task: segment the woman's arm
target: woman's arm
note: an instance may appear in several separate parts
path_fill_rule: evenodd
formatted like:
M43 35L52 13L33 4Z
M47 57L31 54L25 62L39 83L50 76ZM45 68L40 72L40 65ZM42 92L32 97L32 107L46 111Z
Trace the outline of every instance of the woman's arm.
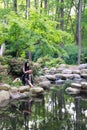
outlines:
M23 68L23 73L26 73L24 66Z

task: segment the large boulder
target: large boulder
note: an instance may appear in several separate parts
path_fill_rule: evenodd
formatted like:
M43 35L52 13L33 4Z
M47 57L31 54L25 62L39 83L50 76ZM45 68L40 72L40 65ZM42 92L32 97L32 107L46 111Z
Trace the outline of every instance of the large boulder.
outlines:
M72 74L72 70L68 69L65 69L61 72L64 74Z
M6 84L2 84L1 82L0 86L0 90L4 90L8 91L10 89L10 85Z
M87 74L81 74L81 77L85 79L87 79Z
M27 92L28 90L28 93L30 89L29 85L25 86L22 86L18 89L20 93Z
M42 81L44 82L40 82L39 85L41 87L45 89L49 89L51 85L50 81Z
M73 78L73 74L62 74L62 77L60 77L64 80L70 79L71 81Z
M73 95L75 94L75 95L80 93L80 89L69 87L67 89L66 87L66 92Z
M71 87L74 88L81 89L81 84L75 83L71 83Z
M81 64L80 66L79 64L79 69L82 70L83 69L87 69L87 64Z
M48 80L55 81L56 79L55 75L50 75L52 74L49 75L45 75L45 76Z
M40 87L32 87L34 88L30 88L30 95L35 96L42 95L44 93L44 89Z
M81 88L87 90L87 82L81 82Z
M0 92L0 103L1 103L6 100L10 99L10 95L8 91L2 90Z

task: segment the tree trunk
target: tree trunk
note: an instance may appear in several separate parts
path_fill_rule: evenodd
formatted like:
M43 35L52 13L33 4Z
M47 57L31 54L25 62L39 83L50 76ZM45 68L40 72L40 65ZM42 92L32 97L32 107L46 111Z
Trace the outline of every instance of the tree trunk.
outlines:
M62 31L64 28L64 3L63 5L64 1L65 0L57 0L56 3L57 4L56 9L56 21L58 22L57 27L58 29L59 27ZM60 6L59 7L59 5L60 5Z
M44 0L44 10L46 14L47 12L47 0Z
M82 0L79 0L78 7L78 64L82 63L81 62L81 52L82 48L81 43L81 19L82 5Z
M64 28L64 3L63 5L64 1L65 0L61 0L61 4L60 13L60 19L61 17L60 24L60 29L63 30Z
M42 9L43 5L42 0L41 0L40 5L40 13L42 13Z
M26 11L25 16L27 20L29 17L29 10L28 10L30 7L30 0L26 0Z
M34 0L34 4L36 9L38 9L38 1L36 0Z
M17 0L14 0L13 3L13 5L15 13L17 13Z

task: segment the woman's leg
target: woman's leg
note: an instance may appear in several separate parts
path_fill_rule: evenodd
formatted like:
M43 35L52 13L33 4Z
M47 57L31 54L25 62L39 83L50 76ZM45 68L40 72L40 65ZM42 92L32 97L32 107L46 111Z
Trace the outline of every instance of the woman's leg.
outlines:
M30 80L28 80L28 83L30 87L33 87L32 82L31 84Z

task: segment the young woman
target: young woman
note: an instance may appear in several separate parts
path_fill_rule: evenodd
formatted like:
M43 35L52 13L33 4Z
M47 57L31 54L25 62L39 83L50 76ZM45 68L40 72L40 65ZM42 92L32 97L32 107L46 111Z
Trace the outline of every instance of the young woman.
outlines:
M29 78L30 74L32 74L32 70L30 69L29 62L25 62L25 64L23 68L23 72L22 81L24 85L29 85L30 87L34 87L33 86Z

